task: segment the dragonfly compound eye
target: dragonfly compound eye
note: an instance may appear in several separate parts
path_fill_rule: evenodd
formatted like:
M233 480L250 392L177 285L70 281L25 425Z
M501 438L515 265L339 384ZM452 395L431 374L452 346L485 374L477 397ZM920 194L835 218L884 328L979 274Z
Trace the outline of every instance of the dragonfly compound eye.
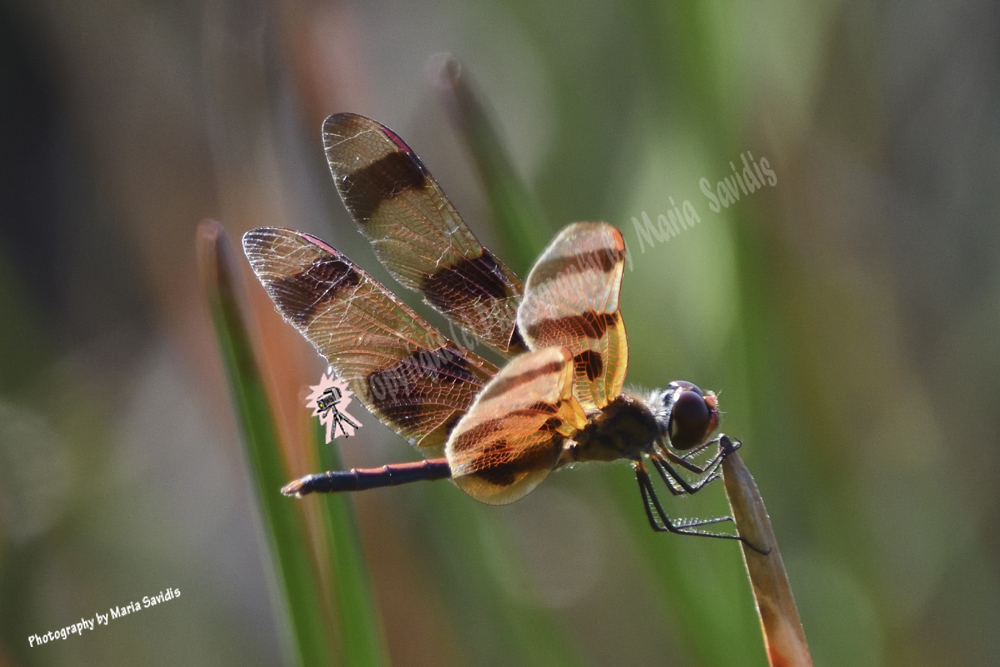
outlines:
M669 437L672 446L679 450L686 450L703 444L717 425L718 419L715 397L711 393L706 397L698 387L689 383L673 383L676 390L671 407L669 422Z

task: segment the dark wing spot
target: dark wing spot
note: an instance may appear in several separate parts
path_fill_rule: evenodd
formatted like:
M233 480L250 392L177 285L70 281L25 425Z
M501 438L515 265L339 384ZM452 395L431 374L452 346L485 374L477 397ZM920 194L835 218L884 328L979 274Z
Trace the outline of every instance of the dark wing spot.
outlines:
M472 259L464 258L454 265L443 267L425 278L422 288L426 298L431 305L446 313L471 303L503 299L515 293L513 287L490 252L484 249L480 256Z
M363 168L351 173L338 174L337 185L345 205L359 224L368 222L381 203L396 196L409 189L422 189L428 186L429 177L423 165L414 155L400 151L395 151Z
M453 384L478 382L469 370L468 361L462 352L452 346L448 345L431 351L427 354L418 353L418 360L423 373L433 375L438 381Z
M519 471L517 463L511 460L511 453L506 440L501 439L482 452L474 461L472 465L477 471L473 474L496 486L506 487L512 485L516 480L516 476Z
M351 290L362 282L362 277L349 261L331 256L322 256L311 263L307 269L293 276L272 280L268 286L268 291L281 313L299 327L305 327L310 323L316 310L325 302L334 299L338 292Z
M551 417L543 424L540 430L549 431L555 431L559 429L563 424L563 420L558 417Z
M453 385L478 382L469 370L467 360L457 349L447 346L431 350L422 349L398 360L395 364L369 374L366 379L368 398L373 406L398 424L408 424L418 419L420 415L429 413L423 407L432 385L440 383ZM466 411L474 398L474 392L468 392L468 404L452 406ZM463 392L457 392L454 396L461 396ZM440 394L440 390L436 390L434 394Z
M615 326L618 320L619 314L617 311L612 313L598 313L591 311L587 311L583 316L599 338L604 336L608 328Z
M593 381L603 373L603 361L600 353L589 350L585 350L574 356L575 368L576 376L581 369L585 371L588 380Z

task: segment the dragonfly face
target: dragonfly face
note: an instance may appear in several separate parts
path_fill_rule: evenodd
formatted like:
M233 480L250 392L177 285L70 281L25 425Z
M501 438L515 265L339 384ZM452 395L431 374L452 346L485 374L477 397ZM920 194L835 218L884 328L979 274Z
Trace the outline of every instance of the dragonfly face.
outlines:
M718 426L719 417L717 399L714 393L710 391L706 393L694 384L684 381L676 381L671 383L658 400L664 407L663 415L665 419L660 419L661 427L674 448L682 451L689 450L704 444L710 435Z
M648 459L672 493L691 493L718 476L718 466L727 452L720 449L703 467L672 451L700 450L719 423L716 397L682 381L645 398L621 391L628 362L628 346L618 301L625 259L625 244L618 230L602 222L576 222L561 231L534 265L525 284L477 240L416 155L395 133L369 118L339 113L324 123L324 144L330 168L345 205L387 269L403 286L420 292L427 303L509 359L502 369L440 333L343 254L315 237L288 229L264 228L249 231L242 242L250 264L284 318L298 329L337 371L364 406L421 451L427 461L369 470L335 471L304 477L284 489L289 495L368 488L449 476L467 494L490 505L512 502L531 490L557 467L570 461L627 459L633 463L649 520L657 530L701 534L694 522L675 527L661 510L643 461ZM674 465L701 476L689 483Z

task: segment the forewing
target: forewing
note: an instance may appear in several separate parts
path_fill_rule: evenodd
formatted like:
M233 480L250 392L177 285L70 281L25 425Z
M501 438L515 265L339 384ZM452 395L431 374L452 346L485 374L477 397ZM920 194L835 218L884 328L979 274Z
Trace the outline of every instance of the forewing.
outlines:
M345 113L329 117L324 123L323 136L327 159L340 195L360 230L370 241L378 258L403 286L423 293L426 302L454 322L505 354L512 355L527 350L516 330L516 310L523 288L516 275L481 245L414 152L392 131L375 121L359 115Z
M477 394L498 371L494 365L443 336L344 255L315 237L287 229L262 228L249 231L243 238L244 249L252 267L285 320L297 328L329 362L369 410L428 456L440 456L449 430L471 406Z
M523 496L544 479L557 463L565 440L586 425L586 415L572 394L573 363L570 351L559 346L519 355L505 366L490 382L452 432L446 447L446 454L454 479L461 489L476 499L489 504L507 504Z
M559 345L568 348L573 356L575 381L574 394L585 408L602 408L620 394L627 367L628 354L625 330L619 310L619 295L625 259L625 247L621 234L607 223L583 222L570 225L557 236L533 267L526 284L525 295L518 313L519 328L531 350Z

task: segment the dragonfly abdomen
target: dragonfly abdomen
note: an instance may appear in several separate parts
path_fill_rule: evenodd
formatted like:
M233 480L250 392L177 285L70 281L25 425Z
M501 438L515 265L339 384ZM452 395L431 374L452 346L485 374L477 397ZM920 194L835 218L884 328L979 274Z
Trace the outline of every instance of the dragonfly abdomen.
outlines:
M409 463L387 465L377 468L357 468L346 471L330 471L308 475L290 483L281 489L284 495L300 497L312 493L324 493L349 492L404 484L419 481L445 479L451 477L451 470L446 458L438 458Z

